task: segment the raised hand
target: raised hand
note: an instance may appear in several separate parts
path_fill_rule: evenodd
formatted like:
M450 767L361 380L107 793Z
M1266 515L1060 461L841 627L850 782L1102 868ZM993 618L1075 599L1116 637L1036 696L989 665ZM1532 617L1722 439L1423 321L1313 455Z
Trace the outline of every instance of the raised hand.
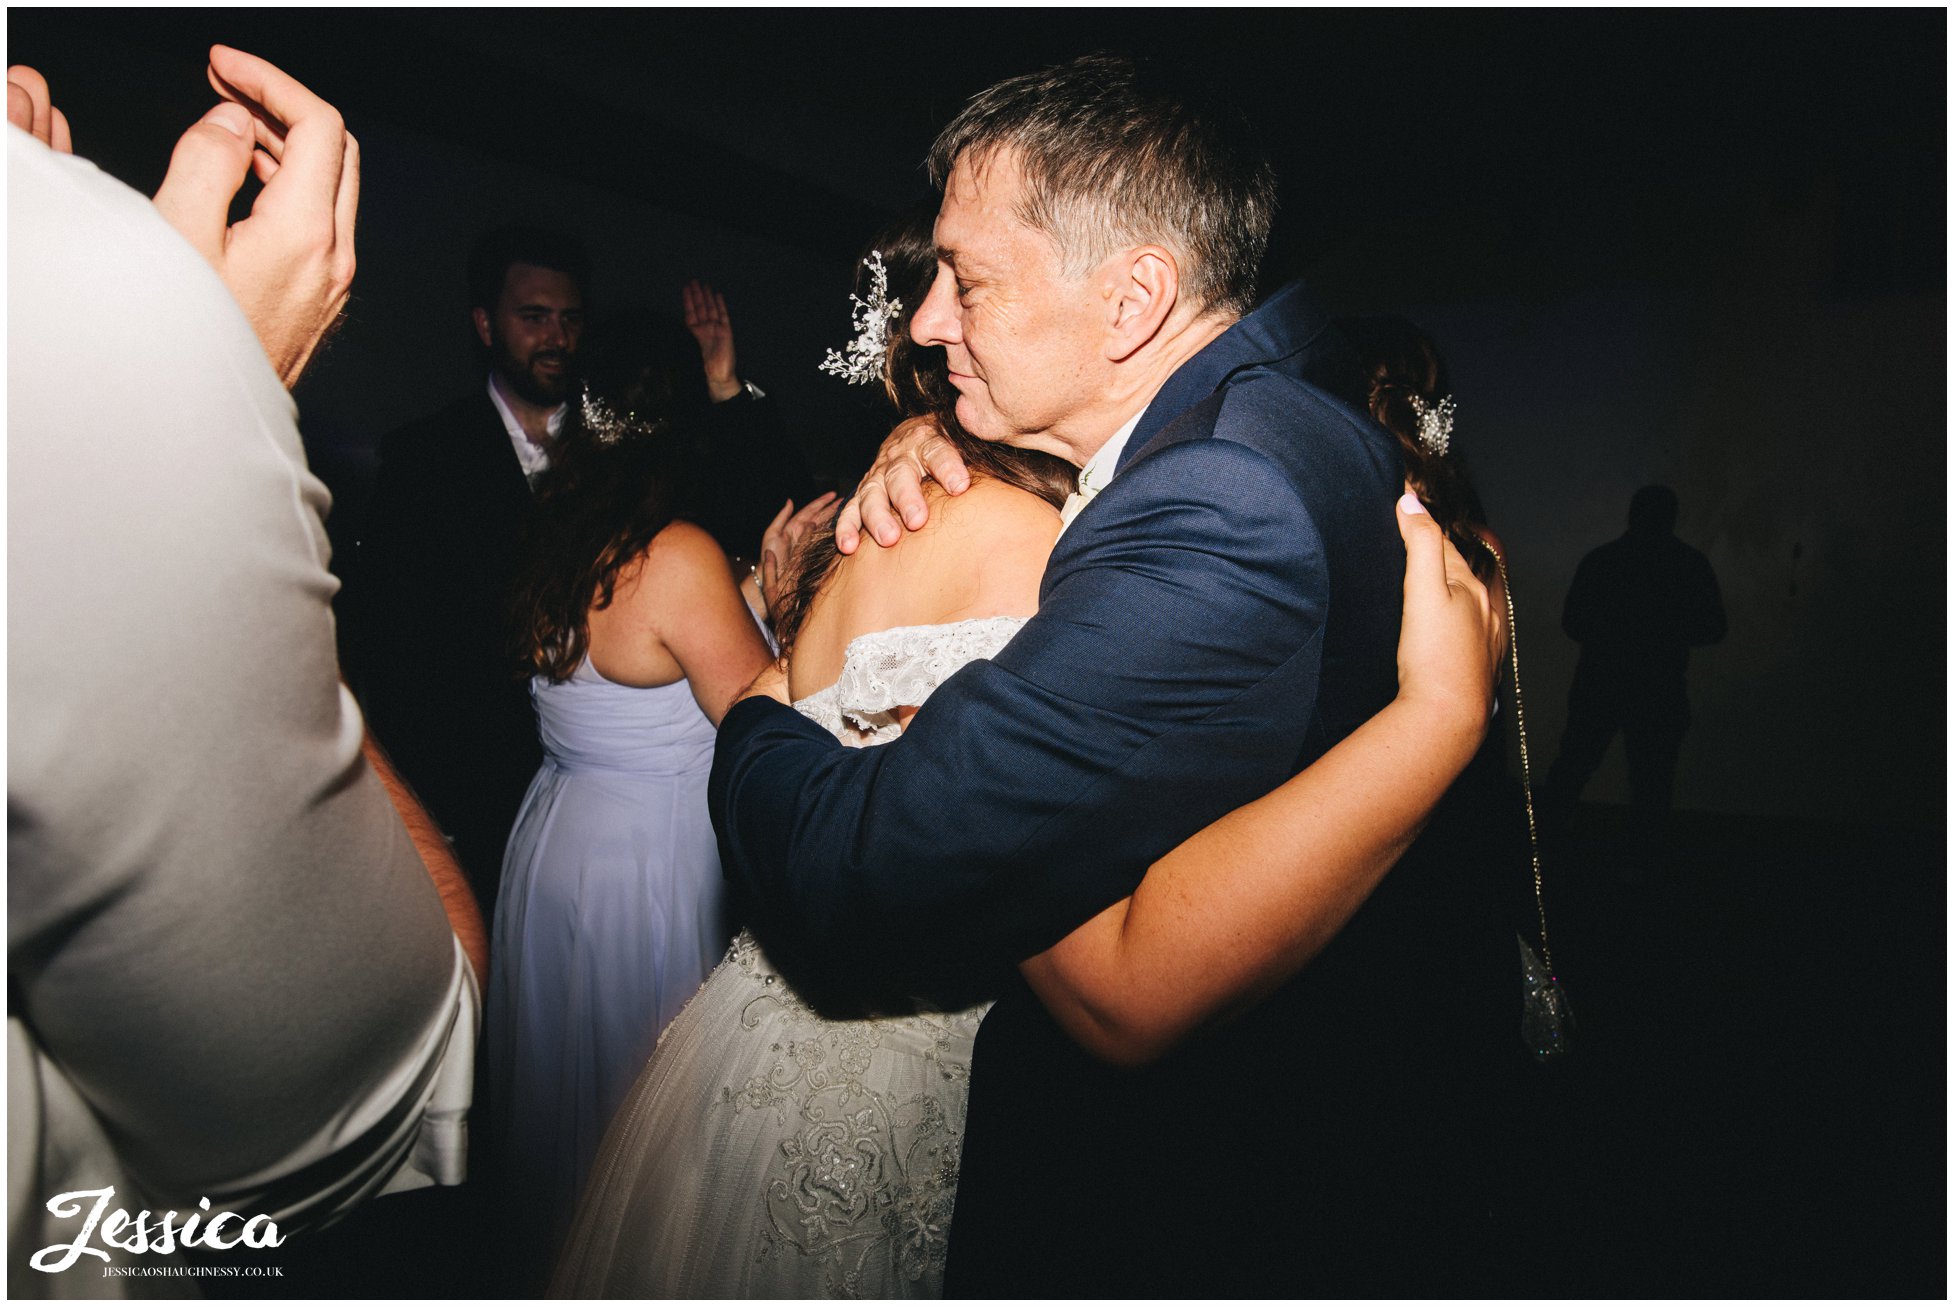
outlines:
M211 263L245 312L276 371L288 387L294 383L345 306L355 270L354 231L359 189L359 149L337 110L274 65L241 51L215 45L211 50L208 77L222 100L180 138L155 204L164 217ZM234 225L228 224L229 205L250 172L264 184L248 216Z
M68 122L62 111L53 106L47 81L37 70L25 65L15 65L8 68L8 122L29 133L59 153L72 153L72 140Z
M884 547L895 545L904 530L918 530L928 522L928 510L921 483L932 478L951 494L961 494L969 487L969 474L955 448L931 416L922 416L903 421L885 440L876 459L837 518L835 536L838 551L851 555L858 547L864 530Z
M681 288L684 324L699 344L709 392L713 401L724 401L738 394L742 386L737 375L733 334L724 298L707 284L695 279Z

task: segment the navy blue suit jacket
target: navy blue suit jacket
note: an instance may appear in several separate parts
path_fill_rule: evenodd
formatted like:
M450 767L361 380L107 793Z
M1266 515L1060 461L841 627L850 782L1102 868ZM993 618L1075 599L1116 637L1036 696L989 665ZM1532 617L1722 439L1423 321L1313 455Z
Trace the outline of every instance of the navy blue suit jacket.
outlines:
M952 1296L1432 1296L1496 1282L1467 1272L1501 1227L1485 1181L1502 1132L1484 1106L1515 1100L1502 1069L1519 1056L1512 934L1481 883L1524 867L1523 855L1476 849L1451 830L1420 843L1309 968L1248 1014L1201 1032L1157 1065L1135 1073L1098 1064L1067 1038L1010 968L1132 890L1150 863L1215 818L1267 792L1379 710L1394 695L1403 554L1392 511L1402 475L1394 441L1339 395L1358 393L1355 363L1300 287L1287 288L1217 339L1167 381L1136 429L1118 475L1062 536L1046 568L1039 613L995 659L968 666L938 689L901 739L871 750L845 750L795 713L766 701L737 706L722 725L711 796L729 871L759 904L758 927L777 961L876 1003L906 994L956 992L947 979L978 977L998 996L976 1039L947 1272ZM1499 796L1480 795L1466 809L1500 811Z
M1134 888L1150 863L1220 815L1267 792L1365 720L1393 696L1403 554L1392 511L1402 475L1394 441L1339 395L1352 371L1344 346L1300 286L1289 286L1232 327L1169 378L1134 432L1116 478L1061 536L1044 575L1039 612L995 659L969 664L939 688L902 738L872 750L847 749L795 712L764 699L736 705L721 725L710 796L727 866L771 946L790 946L809 966L866 992L921 993L1040 951Z

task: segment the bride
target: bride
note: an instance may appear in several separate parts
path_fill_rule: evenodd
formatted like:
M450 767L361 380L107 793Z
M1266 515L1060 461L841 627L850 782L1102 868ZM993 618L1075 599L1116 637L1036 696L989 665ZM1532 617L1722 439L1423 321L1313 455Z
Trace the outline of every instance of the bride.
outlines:
M940 1297L975 1034L988 1004L919 1003L904 1012L834 1018L793 988L752 935L745 933L663 1036L604 1139L551 1291L566 1297ZM1022 967L1027 979L1073 1038L1108 1061L1144 1062L1295 974L1353 913L1422 823L1483 735L1502 634L1488 594L1411 494L1398 513L1409 551L1399 699L1294 780L1197 835L1151 869L1138 891ZM1073 470L1052 457L973 440L954 428L941 353L914 347L872 284L866 314L892 337L850 349L856 360L872 353L898 407L940 428L973 473L968 491L932 501L929 524L893 545L839 557L827 539L804 551L791 582L771 569L794 706L848 744L869 746L897 736L933 689L967 661L996 654L1032 612ZM911 223L881 245L889 274L913 305L935 271L928 221ZM1229 875L1230 892L1204 901L1203 881ZM1411 746L1431 761L1408 773L1402 760ZM1457 745L1433 748L1433 722Z

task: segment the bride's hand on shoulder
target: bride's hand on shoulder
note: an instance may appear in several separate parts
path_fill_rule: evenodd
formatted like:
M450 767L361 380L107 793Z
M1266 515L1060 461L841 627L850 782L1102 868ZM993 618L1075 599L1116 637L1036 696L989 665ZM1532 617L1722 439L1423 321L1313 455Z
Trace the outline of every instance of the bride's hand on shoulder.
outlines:
M917 530L928 522L928 510L922 487L924 480L936 480L949 494L960 494L969 487L969 474L951 441L946 437L932 416L907 419L892 431L851 499L841 508L836 524L835 542L841 554L854 554L865 532L886 548L900 540L904 530Z
M1408 491L1397 504L1397 521L1406 549L1402 626L1398 652L1399 700L1431 712L1435 722L1453 728L1476 747L1489 724L1495 684L1502 664L1508 635L1503 597L1476 577L1462 554L1433 520L1415 494Z
M821 494L796 512L792 499L788 500L763 532L760 550L760 560L754 573L768 622L773 623L779 617L779 604L787 589L797 582L801 548L809 536L827 522L836 512L836 493L831 491Z

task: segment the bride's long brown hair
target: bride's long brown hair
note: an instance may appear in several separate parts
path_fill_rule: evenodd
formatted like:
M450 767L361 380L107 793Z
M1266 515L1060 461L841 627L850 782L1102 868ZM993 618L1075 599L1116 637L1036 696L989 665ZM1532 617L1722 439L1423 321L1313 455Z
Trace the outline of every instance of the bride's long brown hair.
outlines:
M933 202L915 210L879 234L871 248L882 255L891 295L901 300L902 312L889 326L890 343L882 375L885 390L899 420L929 415L954 447L973 478L988 477L1029 492L1058 508L1077 487L1077 468L1053 455L979 439L962 430L953 413L957 392L949 385L944 349L917 345L907 331L911 316L927 294L937 269L932 229L936 206ZM783 655L790 650L814 599L841 559L831 527L806 537L793 560L783 560L788 580L776 613L775 633ZM858 273L857 294L867 299L869 275L864 266Z
M1342 318L1336 323L1360 361L1365 402L1373 419L1398 438L1407 480L1483 582L1490 581L1498 569L1496 558L1481 544L1477 529L1485 525L1485 511L1456 454L1432 452L1419 439L1419 418L1414 399L1431 408L1451 392L1446 365L1433 340L1414 324L1398 315Z

